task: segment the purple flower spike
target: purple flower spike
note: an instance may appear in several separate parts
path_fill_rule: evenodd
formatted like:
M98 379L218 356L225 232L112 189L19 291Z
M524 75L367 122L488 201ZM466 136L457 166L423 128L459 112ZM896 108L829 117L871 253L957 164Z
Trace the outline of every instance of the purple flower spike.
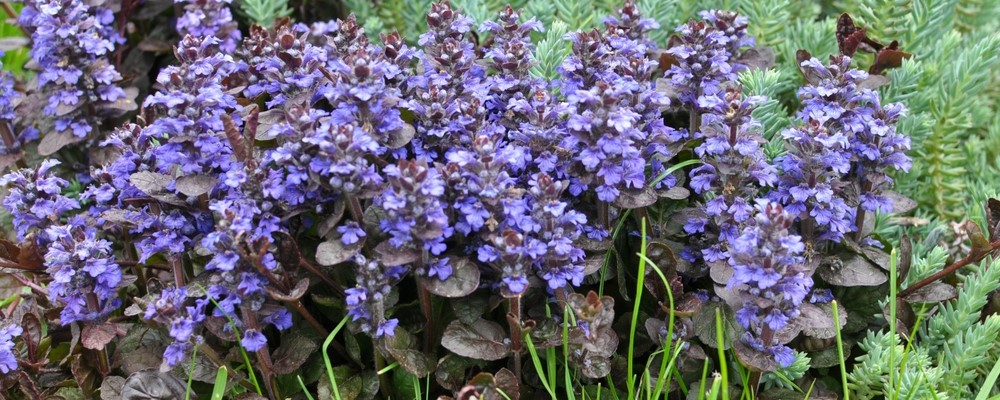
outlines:
M220 49L227 54L232 54L240 41L241 34L229 8L230 0L174 0L178 4L184 3L184 14L177 20L176 29L181 36L192 35L196 37L214 37L220 40Z
M773 355L782 367L788 367L794 359L789 348L782 343L772 340L769 344L760 339L774 337L764 331L773 333L782 329L799 313L798 308L810 292L813 282L803 256L806 247L800 236L791 234L789 230L796 218L784 210L779 204L760 199L755 208L756 213L752 224L743 229L742 234L729 243L730 256L728 263L733 269L733 275L728 284L728 288L737 290L745 301L742 309L737 312L737 320L750 335L743 340L750 346Z
M436 168L430 167L423 161L400 160L397 165L390 165L383 169L389 184L388 190L375 200L387 213L387 217L381 221L381 228L390 235L389 243L396 248L404 248L427 252L432 255L441 255L447 247L444 240L452 235L453 230L446 212L445 191L445 181Z
M53 300L65 306L60 315L60 324L67 325L79 321L91 321L105 316L120 306L121 302L116 294L122 281L122 270L115 262L111 241L96 238L96 229L87 226L81 217L71 219L70 224L49 227L44 233L49 244L45 257L45 265L48 273L53 279L49 286L49 293Z
M808 239L839 241L846 233L862 230L864 212L892 213L892 202L881 193L894 184L890 174L896 171L908 171L912 163L905 152L910 149L910 139L896 131L896 124L907 110L900 104L881 105L878 93L861 85L869 77L866 72L851 68L851 58L843 55L831 56L829 66L814 58L803 61L800 66L810 81L797 91L803 106L797 115L804 125L782 133L791 144L789 153L776 161L784 171L781 184L772 196L783 203L802 220L802 232Z
M695 193L714 195L704 205L701 211L703 215L694 215L685 228L689 234L703 232L719 239L701 250L705 260L710 262L724 260L727 256L726 244L738 235L739 228L751 218L753 207L750 200L756 198L761 188L774 186L777 182L776 169L770 164L759 145L764 141L760 134L760 124L751 117L752 110L763 99L743 96L740 86L727 85L722 91L703 97L703 104L711 104L702 116L701 130L695 136L705 139L694 151L705 163L690 172L691 186ZM688 256L696 255L692 251Z
M19 17L20 24L31 34L33 45L30 53L33 61L39 65L38 89L48 97L48 102L42 111L45 116L54 118L54 131L67 132L80 139L89 135L101 121L95 120L93 116L110 117L120 115L119 111L110 106L126 97L126 91L114 84L123 78L108 59L117 45L123 44L125 40L118 32L113 11L109 8L94 6L80 0L28 0Z
M60 164L59 161L49 159L42 162L36 169L11 172L0 178L0 185L7 187L9 192L3 200L3 204L13 217L13 225L17 232L17 240L24 240L30 232L42 232L54 224L58 224L67 213L80 207L78 202L62 195L62 189L69 185L69 182L51 173L51 169ZM42 234L38 239L45 243L45 238Z
M356 286L345 290L347 297L346 302L348 314L360 330L376 338L393 335L399 320L385 318L385 301L393 286L401 280L408 271L406 267L399 266L387 267L381 264L378 260L368 259L360 255L355 257L354 261L356 277Z
M680 99L684 104L697 110L702 109L701 97L719 91L719 86L726 82L736 81L738 73L747 67L737 61L743 50L754 45L755 41L747 32L747 18L728 11L713 10L701 12L702 21L692 21L677 28L680 43L666 51L680 62L666 72L666 76L676 88L680 89Z

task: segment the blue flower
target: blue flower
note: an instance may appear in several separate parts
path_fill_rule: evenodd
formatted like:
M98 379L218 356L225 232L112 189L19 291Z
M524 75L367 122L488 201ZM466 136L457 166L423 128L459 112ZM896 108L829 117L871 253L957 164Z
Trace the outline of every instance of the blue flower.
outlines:
M337 231L342 234L341 239L342 243L346 245L351 245L356 243L366 236L366 234L361 226L356 221L350 221L343 225L338 227L337 226Z
M374 335L375 338L379 338L384 336L388 336L390 337L394 335L395 330L398 325L398 319L392 318L380 323Z
M266 347L267 343L266 337L259 331L253 329L249 329L242 333L244 334L240 342L243 348L251 352L257 352Z
M17 354L14 353L15 351L13 339L20 336L24 331L19 325L11 324L0 328L0 373L7 374L17 369L18 365Z

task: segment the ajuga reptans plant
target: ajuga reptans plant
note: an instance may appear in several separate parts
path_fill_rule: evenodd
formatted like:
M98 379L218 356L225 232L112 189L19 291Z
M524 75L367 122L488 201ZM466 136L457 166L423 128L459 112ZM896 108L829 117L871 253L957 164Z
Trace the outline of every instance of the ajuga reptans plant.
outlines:
M8 234L0 249L0 277L20 287L0 301L0 388L23 397L94 397L118 389L169 398L206 394L221 366L233 380L226 396L281 398L338 391L342 397L408 397L430 393L443 398L589 395L610 385L630 394L660 391L673 399L698 386L702 371L732 365L729 387L764 397L815 384L818 394L840 389L819 378L834 376L837 331L867 357L852 361L851 388L872 396L885 374L872 363L896 355L896 342L882 332L889 316L876 305L889 294L890 253L910 254L900 239L912 201L894 191L896 182L913 183L907 172L934 169L911 159L911 134L929 111L912 97L911 36L880 26L870 36L845 15L828 33L798 20L815 11L790 0L736 3L736 10L700 9L684 2L540 2L346 2L358 13L327 21L324 12L277 1L269 14L254 2L251 23L227 1L191 0L165 11L152 2L27 1L18 20L30 45L34 77L0 75L0 127ZM967 334L940 333L942 320L973 333L992 333L994 318L970 319L986 305L969 304L965 294L916 330L929 344L915 358L951 394L983 381L977 374L952 376L929 357L972 341ZM933 277L934 259L903 278L900 310L946 300L955 288ZM970 265L999 247L993 227L984 235L962 224L974 246L953 250L952 266ZM997 349L976 345L968 363L986 367ZM731 360L717 360L717 332ZM774 22L781 15L797 19L788 28ZM920 230L929 245L946 240ZM990 292L969 284L962 293Z

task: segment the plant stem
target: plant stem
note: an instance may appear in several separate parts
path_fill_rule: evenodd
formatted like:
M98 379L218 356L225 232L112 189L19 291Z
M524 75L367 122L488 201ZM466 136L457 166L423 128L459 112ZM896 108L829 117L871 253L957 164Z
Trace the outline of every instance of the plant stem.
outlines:
M17 22L18 16L15 10L5 1L0 1L0 6L9 17ZM22 26L18 23L16 24L21 31L25 36L30 38L31 34Z
M969 254L964 258L946 267L942 270L914 284L899 292L898 297L905 297L924 287L949 275L961 268L970 264L981 260L998 249L1000 249L1000 240L989 243L990 250L979 253L973 252Z
M857 208L855 224L857 229L854 233L854 238L856 242L860 242L863 238L863 234L866 215L866 211L864 209L860 203ZM872 191L873 185L869 182L865 183L863 193L867 193Z
M510 329L510 335L512 343L513 356L514 358L513 371L519 385L521 381L521 360L522 344L521 339L523 335L521 327L521 313L520 296L509 298L510 311L507 317Z
M330 278L327 274L323 272L317 267L304 258L300 256L299 266L320 278L322 280L328 285L340 294L341 296L345 296L345 291L343 287L338 283Z
M374 349L375 366L376 371L381 371L385 368L386 364L384 359L378 348ZM393 387L388 379L388 374L378 374L379 379L381 387L386 389L390 393L385 393L386 395L390 395ZM392 398L391 396L387 398Z
M255 352L258 359L265 387L271 398L280 398L274 380L274 375L272 369L272 362L266 345L265 347ZM243 312L244 320L249 328L261 332L260 326L255 313L244 307Z
M296 311L322 336L327 336L328 332L322 325L303 305L299 299L293 302L289 302Z
M184 286L185 280L182 261L179 255L172 255L168 257L168 261L170 265L174 275L175 285L179 288Z
M7 149L11 149L15 147L16 140L10 128L9 124L5 123L0 123L0 137L4 144ZM16 162L17 168L27 168L27 165L24 160L23 157L19 157ZM8 4L3 3L5 7Z
M424 353L431 353L434 348L434 332L433 309L431 295L429 291L422 282L418 278L418 292L421 309L426 321L424 331Z
M692 134L700 129L700 115L696 110L692 109L689 115L689 133Z
M358 224L363 226L364 218L364 214L358 198L352 195L348 195L347 198L348 203L348 207L353 217Z

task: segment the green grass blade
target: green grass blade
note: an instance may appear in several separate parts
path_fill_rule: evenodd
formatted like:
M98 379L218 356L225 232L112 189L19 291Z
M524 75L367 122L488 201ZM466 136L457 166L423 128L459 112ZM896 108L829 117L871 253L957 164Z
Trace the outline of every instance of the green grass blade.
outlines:
M335 378L331 361L328 353L328 349L335 337L347 322L349 317L345 316L341 321L327 337L324 342L322 348L325 367L334 397L337 400L341 400L341 396Z
M297 380L303 392L308 400L315 400L313 396L310 394L303 381L301 375L297 375Z
M222 400L224 397L228 380L228 369L224 366L220 366L217 372L213 389L211 400Z
M896 321L897 275L897 249L892 249L890 256L890 301L889 306L890 310L889 323L889 334L893 341L894 346L897 341L896 334ZM895 351L889 351L889 376L888 389L892 396L892 400L898 399L900 388L896 386L896 368L894 359ZM902 373L902 364L899 368L900 376ZM839 320L835 319L835 324L839 325Z
M569 307L565 305L564 309L563 328L562 334L563 342L564 376L564 386L565 384L567 398L571 400L575 400L575 394L573 389L574 387L569 366L569 352L568 333L570 320L572 316Z
M537 373L538 373L540 378L544 372L541 361L538 355L538 353L529 335L525 334L525 342ZM555 392L546 379L540 379L541 382L546 391L550 395L552 399L558 399Z
M835 323L836 340L841 377L844 400L850 400L850 395L848 387L848 377L846 371L846 366L843 348L843 344L839 322L839 315L838 304L836 300L831 302L833 314L833 320Z
M188 379L187 380L185 391L185 400L190 400L191 388L197 354L198 347L194 346L192 353Z
M724 347L724 333L720 308L715 308L716 328L716 333L717 347L720 363L722 400L729 400L728 379L728 370ZM713 392L716 383L720 380L716 378L716 382L713 385Z
M635 399L635 394L636 378L634 374L634 356L635 334L637 327L637 323L644 286L644 282L646 266L646 249L647 245L646 236L646 220L642 217L641 226L641 243L639 264L637 274L636 291L633 306L629 335L629 341L627 353L627 391L629 399Z
M990 394L991 389L996 387L997 380L1000 375L1000 359L998 359L987 376L982 387L979 391L975 400L987 400ZM990 400L1000 398L1000 396L997 396L990 399Z
M264 395L255 374L247 352L241 343L242 339L242 335L235 322L229 314L223 312L223 315L227 320L234 332L236 337L236 343L239 344L239 349L252 384L253 384L254 388L258 395ZM218 308L222 308L212 296L207 296L207 290L197 284L196 287L203 291L210 302Z

